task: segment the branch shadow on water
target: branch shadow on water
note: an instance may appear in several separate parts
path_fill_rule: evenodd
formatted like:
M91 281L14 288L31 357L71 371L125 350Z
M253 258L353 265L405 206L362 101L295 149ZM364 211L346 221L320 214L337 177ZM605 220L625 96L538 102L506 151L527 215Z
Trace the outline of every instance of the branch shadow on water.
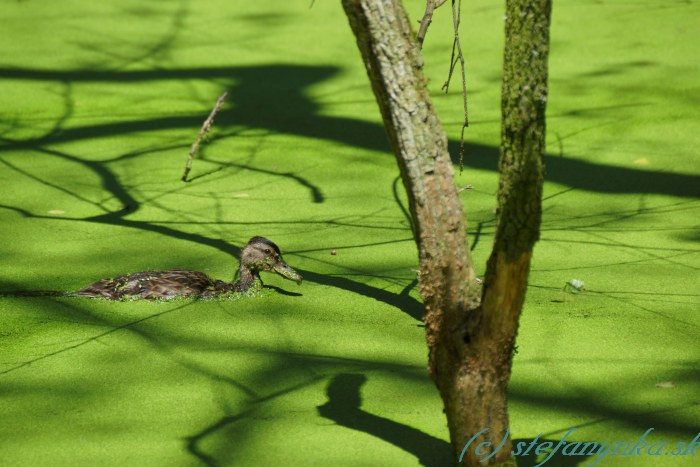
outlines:
M223 110L216 119L222 134L234 134L242 128L264 130L273 134L281 133L341 143L354 147L389 153L384 130L380 124L344 117L327 116L322 113L323 105L308 96L307 89L332 78L341 70L330 66L303 66L287 64L271 64L251 67L216 67L122 71L77 69L64 71L21 68L0 68L0 79L66 83L73 90L80 83L111 82L121 85L170 81L204 80L222 82L229 92L231 106ZM14 140L4 137L0 141L0 153L19 150L35 151L82 165L99 177L102 187L123 205L122 211L112 211L100 206L103 212L95 216L70 220L81 222L91 222L133 228L210 246L237 257L241 249L221 239L184 231L149 221L133 220L127 217L140 209L140 204L107 165L124 159L120 156L112 160L100 161L87 160L73 154L55 149L57 143L79 141L182 128L197 129L204 116L194 114L64 127L62 120L47 135L23 140ZM670 173L609 166L575 159L547 156L548 180L586 190L615 193L658 193L692 197L700 196L700 177L688 174ZM400 309L418 321L422 318L422 304L407 294L397 294L341 277L333 277L309 271L300 271L308 280L340 288L378 300ZM226 165L257 170L270 176L287 178L310 192L312 203L326 202L321 187L291 172L280 173L231 161L212 161L220 166ZM498 148L467 142L467 165L479 169L497 171ZM6 206L28 217L46 217L31 214L18 207ZM147 151L132 156L147 155ZM290 159L294 154L284 154ZM458 153L453 146L451 153Z
M563 446L555 451L549 458L550 453L558 444L561 440L542 438L525 438L521 439L512 439L513 452L520 452L515 456L518 467L537 467L541 466L554 467L574 467L587 464L592 456L586 455L569 455L562 453ZM536 452L539 446L541 450L539 456ZM542 449L542 447L549 447L551 444L552 448L546 449ZM580 442L583 445L588 442Z
M378 438L395 446L415 456L422 466L437 467L451 465L453 461L451 445L445 441L434 437L415 428L369 413L361 409L362 401L360 390L368 379L364 374L342 373L335 376L325 390L329 400L324 404L317 407L319 414L323 417L333 421L340 426L365 433Z
M452 448L449 442L434 437L417 429L361 410L362 402L361 388L367 381L367 377L361 373L341 373L332 378L326 389L328 401L317 408L319 415L334 422L339 426L368 434L393 445L415 456L422 466L441 467L454 464ZM580 441L566 450L563 449L573 440L566 440L559 446L560 440L543 437L512 439L512 448L518 467L534 467L540 465L555 467L575 467L598 458L593 452L597 452L599 443Z
M217 117L217 126L227 131L238 124L250 128L337 142L364 149L388 151L388 145L382 125L350 118L327 116L321 113L323 104L312 100L306 93L309 88L334 77L341 70L330 66L304 66L288 64L271 64L248 67L212 67L129 71L87 70L79 69L63 71L20 68L0 68L0 75L5 79L63 83L100 82L128 83L196 80L227 81L231 107L223 110ZM579 159L558 157L550 154L546 156L547 180L579 189L608 193L653 193L689 197L700 197L700 178L696 175L611 166ZM185 115L92 125L55 130L42 137L15 142L14 146L36 146L92 138L176 128L196 128L202 123L202 115ZM492 146L465 142L465 166L496 172L499 149ZM458 141L450 140L450 154L459 154ZM314 202L319 202L319 192L313 192ZM0 145L0 151L11 149Z

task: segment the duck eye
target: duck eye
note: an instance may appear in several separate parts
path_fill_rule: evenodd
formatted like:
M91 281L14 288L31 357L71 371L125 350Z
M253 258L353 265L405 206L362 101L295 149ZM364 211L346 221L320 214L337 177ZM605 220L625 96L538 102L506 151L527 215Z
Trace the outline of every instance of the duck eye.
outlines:
M267 248L266 248L263 250L265 254L270 254L271 252L271 250Z

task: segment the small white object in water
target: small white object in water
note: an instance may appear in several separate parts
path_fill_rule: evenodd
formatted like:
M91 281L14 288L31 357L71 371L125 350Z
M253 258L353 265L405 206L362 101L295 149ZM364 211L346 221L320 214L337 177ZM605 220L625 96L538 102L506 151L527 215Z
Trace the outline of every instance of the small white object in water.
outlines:
M576 279L571 279L568 283L570 286L578 290L580 290L584 288L584 282L580 280Z

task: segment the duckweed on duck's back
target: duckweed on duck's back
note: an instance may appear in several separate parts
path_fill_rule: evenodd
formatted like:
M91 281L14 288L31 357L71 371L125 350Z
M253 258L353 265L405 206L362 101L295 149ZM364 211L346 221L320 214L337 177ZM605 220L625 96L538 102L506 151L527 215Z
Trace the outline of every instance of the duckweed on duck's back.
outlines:
M285 263L277 245L264 237L252 237L243 250L237 281L231 282L216 280L201 272L179 269L164 271L155 271L141 272L120 276L113 279L103 279L73 293L72 295L114 300L143 299L150 300L180 298L213 298L241 293L254 293L262 288L262 281L259 274L263 271L274 272L301 285L302 277L297 272Z

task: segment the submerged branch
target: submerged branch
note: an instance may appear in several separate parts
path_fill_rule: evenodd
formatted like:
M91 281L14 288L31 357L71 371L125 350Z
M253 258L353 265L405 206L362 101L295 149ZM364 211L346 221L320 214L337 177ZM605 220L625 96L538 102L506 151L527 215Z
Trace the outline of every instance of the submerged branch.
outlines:
M218 99L213 109L203 124L195 141L193 144L189 153L185 169L182 177L182 181L187 182L187 177L191 169L192 162L202 140L208 133L214 121L216 115L223 105L228 93L224 92Z

